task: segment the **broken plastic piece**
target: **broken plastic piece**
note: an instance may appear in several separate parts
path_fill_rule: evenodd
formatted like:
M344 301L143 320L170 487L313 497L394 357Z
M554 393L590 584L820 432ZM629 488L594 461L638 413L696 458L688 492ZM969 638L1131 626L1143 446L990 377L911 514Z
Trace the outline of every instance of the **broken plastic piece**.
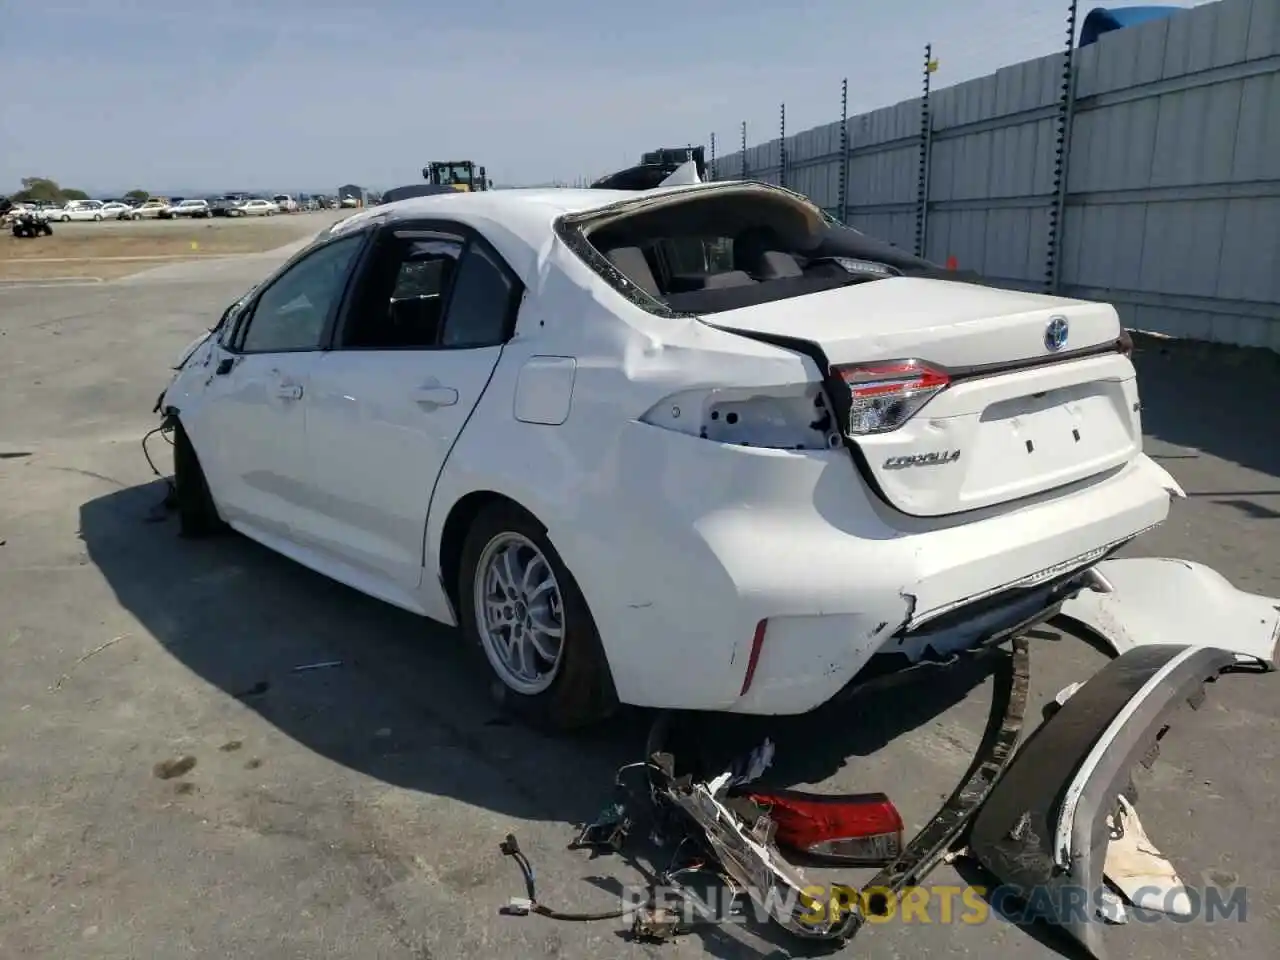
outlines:
M1208 645L1257 660L1270 669L1276 668L1277 644L1280 640L1280 599L1251 594L1237 589L1218 572L1202 564L1172 558L1131 558L1102 561L1094 569L1110 587L1109 593L1086 590L1063 604L1060 616L1079 623L1107 642L1118 654L1150 644Z
M570 845L570 849L587 848L606 848L616 852L621 849L632 826L632 820L628 817L623 804L614 804L602 812L596 821L585 826L575 841Z
M676 935L678 931L679 917L675 912L663 907L643 907L635 913L633 919L632 934L636 939L654 942L664 942Z
M1128 917L1122 899L1111 890L1103 890L1099 895L1099 901L1097 905L1097 914L1098 918L1109 924L1120 925L1127 923Z
M776 752L776 747L770 739L766 738L763 743L750 753L742 765L742 771L734 777L733 784L739 786L758 780L772 763Z
M1105 958L1101 917L1074 908L1072 891L1101 891L1109 836L1106 820L1120 794L1128 789L1131 769L1150 752L1173 711L1203 690L1204 683L1237 666L1233 654L1211 647L1150 644L1134 647L1111 661L1078 689L1017 755L973 820L968 843L974 857L1003 884L1027 890L1048 889L1061 906L1059 915L1051 918L1099 960Z
M1120 809L1118 814L1107 818L1113 833L1105 855L1104 876L1120 890L1129 902L1138 908L1178 916L1192 916L1193 909L1187 891L1171 862L1161 854L1148 837L1135 809L1122 793L1118 798Z

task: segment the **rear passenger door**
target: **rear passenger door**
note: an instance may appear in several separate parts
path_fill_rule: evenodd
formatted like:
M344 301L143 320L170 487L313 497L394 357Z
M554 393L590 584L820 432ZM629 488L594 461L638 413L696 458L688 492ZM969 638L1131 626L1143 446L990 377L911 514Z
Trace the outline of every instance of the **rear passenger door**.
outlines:
M486 388L514 324L523 289L514 272L479 234L456 223L396 224L382 229L353 299L338 325L332 349L319 356L311 372L311 402L307 410L307 440L315 481L322 485L324 509L311 533L315 546L364 574L411 591L422 578L424 530L432 492L444 462Z

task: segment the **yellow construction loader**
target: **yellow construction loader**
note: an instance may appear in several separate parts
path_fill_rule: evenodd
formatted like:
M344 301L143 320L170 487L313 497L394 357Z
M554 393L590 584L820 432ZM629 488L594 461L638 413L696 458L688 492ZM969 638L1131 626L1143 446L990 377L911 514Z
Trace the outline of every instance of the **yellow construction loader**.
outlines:
M438 161L427 164L422 171L423 177L429 184L448 187L461 192L471 192L491 189L493 183L487 179L485 168L470 161Z

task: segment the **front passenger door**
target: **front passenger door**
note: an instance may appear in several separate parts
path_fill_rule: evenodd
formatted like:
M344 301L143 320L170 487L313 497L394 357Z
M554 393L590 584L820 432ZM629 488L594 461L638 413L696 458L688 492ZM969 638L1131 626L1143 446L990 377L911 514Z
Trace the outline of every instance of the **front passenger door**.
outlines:
M366 236L361 233L332 241L303 256L266 285L235 319L235 327L219 343L207 386L190 431L215 499L226 520L248 532L294 540L307 512L314 509L314 486L310 482L305 443L305 414L312 366L327 336Z

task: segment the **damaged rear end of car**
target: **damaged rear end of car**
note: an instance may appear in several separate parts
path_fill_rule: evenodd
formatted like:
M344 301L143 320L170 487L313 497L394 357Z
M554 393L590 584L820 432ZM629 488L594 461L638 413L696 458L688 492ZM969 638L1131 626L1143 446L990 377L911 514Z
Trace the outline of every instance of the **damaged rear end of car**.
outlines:
M940 661L1052 614L1083 583L1087 570L1166 518L1171 497L1182 494L1174 479L1143 454L1140 404L1129 341L1112 306L1002 289L957 275L830 221L810 201L781 188L755 183L716 183L648 191L556 222L557 236L621 296L656 320L696 325L796 360L788 381L770 384L741 379L732 365L700 373L697 382L637 413L637 423L704 442L697 456L750 487L752 473L766 478L763 499L697 506L718 540L712 551L757 615L744 628L743 685L732 711L767 713L803 712L834 696L844 685L927 660ZM769 597L742 553L761 536L777 538L777 563L808 556L806 609ZM811 643L814 659L832 663L821 677L800 677L793 652ZM825 645L811 636L824 631L859 638Z
M1142 452L1141 407L1128 338L1111 306L1005 290L947 272L834 224L804 198L768 185L745 183L662 189L557 221L557 236L625 298L654 317L694 322L805 359L806 377L771 386L708 376L641 412L636 422L713 446L716 458L770 474L766 483L738 482L733 493L788 489L805 505L787 512L768 502L726 502L698 518L752 611L738 696L724 708L752 713L795 713L967 657L996 657L998 686L986 737L962 782L920 833L907 840L891 796L874 792L842 797L754 789L761 757L712 777L683 774L667 718L659 717L643 760L644 802L676 855L661 879L672 880L700 863L797 937L847 942L888 899L919 883L945 858L965 852L1005 885L1048 893L1064 908L1050 917L1099 958L1116 891L1136 903L1128 843L1139 834L1130 771L1153 757L1179 706L1201 702L1207 686L1224 674L1275 670L1280 600L1243 593L1208 568L1175 559L1116 559L1117 552L1163 520L1182 488ZM1059 708L1021 745L1033 647L1027 631L1056 617L1088 630L1115 654L1101 671L1059 696ZM815 610L768 616L739 548L768 541L773 569L799 583ZM851 897L817 899L798 862L816 856L832 863L880 867ZM617 849L635 825L630 806L621 802L580 840ZM660 906L648 902L626 912L637 934L661 939L679 926ZM840 613L850 594L874 613L874 629L832 643L818 638L862 622ZM538 904L531 887L514 911L555 915Z

